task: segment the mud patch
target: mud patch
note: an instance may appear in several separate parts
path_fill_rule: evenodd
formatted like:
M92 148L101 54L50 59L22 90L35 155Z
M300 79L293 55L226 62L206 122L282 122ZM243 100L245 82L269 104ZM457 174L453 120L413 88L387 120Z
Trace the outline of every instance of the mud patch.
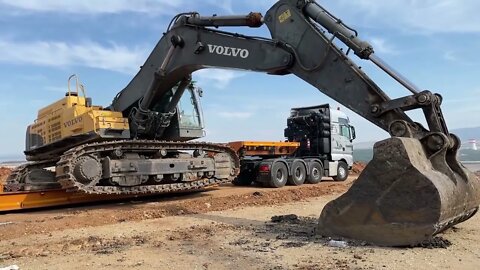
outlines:
M271 222L267 222L265 225L265 233L269 234L273 234L277 240L288 240L293 239L298 240L303 242L312 240L315 236L315 228L319 219L311 217L300 217L291 213L290 215L278 216L274 216L271 218Z
M316 225L317 219L308 217L300 217L291 213L290 215L274 216L271 217L271 221L254 226L235 228L238 230L243 229L247 234L229 243L232 246L239 246L242 250L266 253L275 253L276 250L281 249L299 248L311 244L315 236L314 233L314 229Z
M212 237L218 233L222 231L229 230L233 230L240 227L219 223L213 223L207 226L202 226L196 225L192 226L187 229L179 230L174 230L171 234L167 236L167 240L174 241L196 241L200 239L203 239L207 240Z
M271 217L271 222L276 223L298 223L299 221L299 220L298 216L294 214L289 214L291 215L287 215L275 216Z
M431 249L437 249L442 248L440 249L445 249L451 246L452 244L449 240L445 239L442 237L434 237L434 238L428 241L426 241L422 243L415 247L417 247Z

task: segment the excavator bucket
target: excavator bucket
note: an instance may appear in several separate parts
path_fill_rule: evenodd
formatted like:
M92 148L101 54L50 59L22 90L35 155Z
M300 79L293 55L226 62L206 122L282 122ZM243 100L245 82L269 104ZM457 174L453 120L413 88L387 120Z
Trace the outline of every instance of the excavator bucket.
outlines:
M420 141L416 139L396 137L377 143L374 148L374 158L348 191L343 195L327 204L321 213L317 233L323 236L336 237L359 240L382 246L412 246L429 240L436 234L468 219L475 214L480 203L480 181L475 175L467 170L457 161L456 156L458 148L449 151L445 149L433 154L428 153Z

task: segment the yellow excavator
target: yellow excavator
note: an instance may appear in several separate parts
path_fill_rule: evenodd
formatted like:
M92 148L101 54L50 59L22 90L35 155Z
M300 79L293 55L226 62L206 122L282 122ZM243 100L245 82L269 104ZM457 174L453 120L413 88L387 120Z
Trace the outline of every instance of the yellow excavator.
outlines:
M195 12L181 13L173 18L165 33L135 77L114 99L111 105L105 108L92 105L91 99L86 96L80 83L62 99L41 110L36 121L28 127L25 154L30 162L14 171L5 185L5 191L20 191L62 187L68 191L110 195L153 194L196 189L232 181L239 173L239 158L233 150L225 145L193 141L203 136L203 120L198 97L201 93L191 85L191 74L197 70L214 67L246 70L265 73L273 76L294 75L389 133L392 137L375 145L374 158L348 192L327 205L320 216L318 233L325 236L342 237L363 240L379 245L395 246L412 245L428 240L434 235L472 217L480 205L480 182L474 175L463 167L456 158L461 141L449 132L441 110L442 96L426 90L421 90L390 67L376 55L372 46L358 37L358 33L313 0L278 0L268 11L264 17L259 13L237 16L220 16L204 17ZM408 96L392 99L350 59L350 52L362 59L371 61L411 92ZM272 37L249 36L226 31L225 27L260 27L265 24ZM413 121L405 112L416 109L423 110L428 127ZM342 50L338 44L344 44L348 50ZM280 166L271 163L272 170ZM315 141L316 146L324 141Z

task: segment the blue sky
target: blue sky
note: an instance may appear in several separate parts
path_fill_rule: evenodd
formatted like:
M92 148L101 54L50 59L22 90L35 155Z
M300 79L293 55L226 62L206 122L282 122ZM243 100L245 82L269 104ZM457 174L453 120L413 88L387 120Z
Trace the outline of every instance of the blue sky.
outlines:
M254 11L265 13L275 1L231 0L220 1L110 0L101 1L19 0L0 0L0 118L3 130L0 142L0 156L20 155L24 147L25 127L34 120L38 109L62 97L68 76L74 73L78 74L95 104L108 106L112 99L133 77L161 36L172 16L183 11L198 11L202 14L242 14ZM322 0L323 5L359 31L362 38L371 42L380 56L421 88L441 93L444 97L444 112L451 128L480 126L480 86L478 82L480 59L477 50L480 46L480 0ZM207 127L207 141L259 140L281 140L290 107L313 105L330 102L334 107L339 105L294 76L274 77L262 74L225 70L204 70L194 74L194 78L204 90L203 104ZM394 97L409 93L369 63L357 61L380 86ZM385 138L387 134L350 112L352 122L357 127L358 141L370 141ZM260 29L234 29L235 31L268 37L267 28Z

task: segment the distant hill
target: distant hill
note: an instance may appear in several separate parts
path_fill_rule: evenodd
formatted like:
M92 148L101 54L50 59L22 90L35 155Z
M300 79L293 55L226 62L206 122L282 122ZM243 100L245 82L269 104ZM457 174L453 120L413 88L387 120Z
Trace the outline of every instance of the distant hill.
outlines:
M358 149L354 148L353 157L355 162L359 161L364 162L369 162L373 157L373 148L367 149Z
M358 143L354 143L354 160L367 162L371 160L373 156L373 147L376 142L360 142ZM472 128L464 128L452 130L450 132L455 134L461 138L463 146L467 141L471 139L476 139L478 147L480 148L480 127L474 127ZM460 161L480 161L480 151L476 151L469 149L461 149L459 155Z
M21 155L0 155L0 163L8 163L12 162L25 161L25 156Z
M455 134L461 138L462 142L465 142L471 139L478 139L476 140L480 141L480 127L474 127L472 128L464 128L451 130L450 132Z
M375 143L374 141L371 141L367 142L354 142L354 149L372 149Z
M366 162L370 161L373 157L373 148L369 149L354 149L354 161L359 161ZM461 161L480 161L480 151L476 151L468 149L461 149L459 153L459 157Z

